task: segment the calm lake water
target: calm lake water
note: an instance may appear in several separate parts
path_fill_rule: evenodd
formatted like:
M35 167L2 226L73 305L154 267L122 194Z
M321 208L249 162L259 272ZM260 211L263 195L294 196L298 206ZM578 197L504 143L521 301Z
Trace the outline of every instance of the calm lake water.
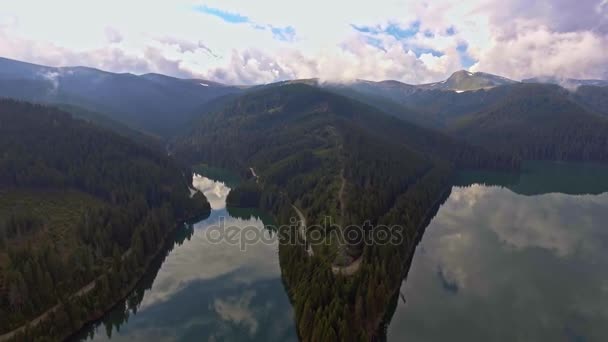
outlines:
M529 163L521 175L515 176L482 173L462 175L460 181L463 186L454 187L449 198L429 225L415 253L409 274L402 284L399 303L387 331L389 341L577 341L608 341L608 167L600 165L551 163Z
M588 164L551 163L529 163L519 176L474 171L461 174L448 199L428 226L416 251L409 274L402 284L400 298L387 331L388 341L570 341L575 342L608 341L608 166ZM292 309L282 284L277 244L260 244L249 246L244 252L234 245L209 243L206 233L224 217L228 226L257 227L261 232L269 221L258 211L225 209L225 200L230 189L224 183L197 176L193 184L205 193L212 206L211 217L178 231L166 254L159 259L129 298L98 322L81 333L75 340L116 341L297 341Z
M226 197L230 189L225 184L203 177L195 177L192 184L205 194L211 204L212 210L210 217L193 225L179 230L165 257L158 260L130 297L105 316L103 320L85 329L75 340L116 341L237 341L245 340L264 341L296 341L293 312L281 280L277 244L259 244L247 246L246 252L234 245L210 243L206 233L209 228L218 225L222 218L227 226L256 228L264 231L266 218L256 210L227 210L225 206Z

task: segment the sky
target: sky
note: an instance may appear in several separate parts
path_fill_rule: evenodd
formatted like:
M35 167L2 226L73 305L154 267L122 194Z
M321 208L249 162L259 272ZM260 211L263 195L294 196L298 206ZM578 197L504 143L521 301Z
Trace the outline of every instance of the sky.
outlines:
M184 0L38 0L0 0L0 56L53 66L89 66L115 72L147 73L154 72L185 78L202 78L230 84L258 84L290 79L319 77L323 80L342 81L357 79L379 80L392 79L414 84L439 81L460 69L493 73L518 80L538 76L608 79L608 0L379 0L369 1L337 0L214 0L206 1Z

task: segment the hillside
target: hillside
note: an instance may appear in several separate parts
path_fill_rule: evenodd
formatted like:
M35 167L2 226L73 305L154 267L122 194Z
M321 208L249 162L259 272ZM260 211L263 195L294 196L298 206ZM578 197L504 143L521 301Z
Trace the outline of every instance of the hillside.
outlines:
M608 87L585 85L580 86L574 90L570 90L554 85L533 83L529 84L514 83L498 86L488 89L460 92L437 90L425 90L409 88L417 86L402 85L381 86L381 82L368 82L364 84L360 82L354 84L328 88L341 94L361 101L381 109L390 114L403 120L430 128L450 132L454 125L458 125L460 121L473 114L496 109L500 106L510 102L515 97L522 99L531 98L537 95L536 89L550 89L552 99L559 101L566 101L573 102L584 108L585 112L602 116L608 116ZM530 89L530 94L524 91Z
M575 89L581 86L587 86L608 87L608 81L604 80L588 79L578 79L558 77L548 76L544 77L536 77L522 80L522 82L527 83L531 83L552 84L559 85L565 88L570 89Z
M438 116L421 108L413 109L408 106L403 100L418 91L414 88L410 89L408 85L393 81L374 82L364 81L359 81L351 84L329 84L323 85L323 88L338 94L366 104L402 120L427 128L435 128L442 127L443 123ZM403 84L404 89L400 89Z
M163 141L160 137L133 129L122 123L111 119L108 115L95 112L76 106L64 104L55 104L56 107L70 114L74 117L91 123L99 127L106 129L126 138L142 146L146 146L159 151L164 151Z
M362 80L358 80L354 82L343 84L342 87L348 87L363 93L391 98L393 100L399 102L405 98L426 91L441 91L462 93L463 92L485 89L489 89L500 86L515 84L519 82L504 77L482 72L471 72L464 70L453 73L449 78L443 81L433 83L414 85L408 84L393 80L388 80L377 82Z
M176 156L195 162L204 162L237 170L248 170L251 166L264 182L286 189L293 202L302 201L313 222L319 222L325 214L335 215L339 206L337 196L340 172L345 169L345 177L350 177L355 170L347 153L360 153L357 138L377 144L383 143L381 138L361 126L357 121L357 112L348 110L351 102L313 87L299 84L292 84L267 88L241 96L220 110L202 116L192 133L176 142ZM394 162L411 160L412 167L401 166L408 170L404 177L419 172L418 163L423 170L431 165L422 156L403 145L387 145L387 155L391 153L391 147L402 156ZM319 196L326 198L326 202L314 200ZM360 167L366 164L361 160Z
M484 89L488 89L499 86L513 84L517 83L517 82L504 77L482 72L470 72L465 70L461 70L454 73L446 80L439 82L421 85L417 86L418 89L452 91L461 92Z
M569 99L567 91L557 86L534 84L523 84L514 88L511 93L500 102L485 110L464 117L451 129L454 134L472 143L500 152L513 154L523 159L567 160L580 161L608 161L608 120L592 114Z
M575 92L571 94L571 98L577 103L583 107L590 112L608 117L608 86L601 87L595 86L579 86Z
M494 104L503 99L515 85L505 81L506 84L467 91L451 91L455 81L450 83L446 81L430 85L413 86L394 81L386 82L359 82L344 85L340 87L334 87L339 93L354 99L360 98L360 100L382 109L399 118L422 126L441 130L450 126L452 122L464 115L479 111ZM453 75L451 79L457 77Z
M85 67L49 67L0 58L0 96L41 103L60 103L78 106L88 110L105 114L112 119L136 129L160 135L165 137L175 133L188 123L201 105L219 96L240 92L239 88L202 80L187 80L156 74L148 74L140 76L126 73L118 74Z
M162 154L84 121L73 119L69 114L54 108L2 99L0 106L0 307L1 334L13 329L59 304L50 319L35 327L24 340L30 340L39 335L59 339L118 298L136 280L151 257L162 243L165 235L178 221L210 211L205 196L189 197L187 173ZM79 290L80 296L70 297Z
M393 194L379 202L390 206L391 200L403 185L387 185L388 189L378 189L379 182L394 180L381 172L402 174L401 178L394 181L409 183L420 171L435 163L449 163L463 167L514 168L518 162L507 157L491 154L480 148L461 143L441 133L423 128L395 118L367 105L318 88L301 84L290 84L269 87L243 95L217 111L204 114L191 133L175 141L175 155L192 163L203 162L239 170L248 170L252 166L263 181L286 188L294 201L306 199L307 187L325 189L329 183L335 185L340 173L344 172L348 188L354 185L386 195L385 191ZM330 214L335 204L326 208L320 203L313 216ZM360 215L365 209L353 210L352 215ZM326 194L335 202L335 194ZM379 217L381 213L376 211L371 217Z
M488 153L483 150L459 142L443 134L404 122L367 105L316 87L298 83L284 84L259 89L241 96L219 109L203 114L190 133L174 142L175 155L191 163L205 163L227 167L248 176L252 167L257 177L228 195L232 204L257 205L274 214L279 224L289 224L297 212L306 220L306 243L289 243L294 235L285 235L279 251L284 280L294 305L299 335L303 340L310 340L317 336L332 336L328 326L338 326L344 319L352 323L348 327L334 328L334 334L348 340L374 335L386 305L399 285L402 266L413 248L411 244L427 214L445 191L454 165L462 167L515 168L519 161ZM366 243L359 239L339 238L348 226L366 227L366 221L371 225L363 234L372 234L378 224L400 227L395 233L406 238L394 244ZM350 280L332 275L332 266L350 265L360 263L360 270ZM327 322L312 329L315 320ZM348 296L356 292L355 300ZM357 309L366 313L354 314ZM328 284L320 289L317 284ZM315 242L310 242L314 232Z

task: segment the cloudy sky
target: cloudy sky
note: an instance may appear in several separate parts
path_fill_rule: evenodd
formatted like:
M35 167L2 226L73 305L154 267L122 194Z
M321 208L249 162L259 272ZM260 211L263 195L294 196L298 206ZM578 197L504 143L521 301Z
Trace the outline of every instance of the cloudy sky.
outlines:
M137 73L158 72L180 77L199 77L221 82L240 84L265 83L285 79L318 77L331 80L345 80L360 78L375 80L394 79L410 83L437 81L460 69L491 72L516 79L542 75L582 78L608 78L608 0L385 0L363 1L341 0L212 0L206 1L184 0L52 0L3 0L0 10L0 56L53 66L84 65L112 71Z

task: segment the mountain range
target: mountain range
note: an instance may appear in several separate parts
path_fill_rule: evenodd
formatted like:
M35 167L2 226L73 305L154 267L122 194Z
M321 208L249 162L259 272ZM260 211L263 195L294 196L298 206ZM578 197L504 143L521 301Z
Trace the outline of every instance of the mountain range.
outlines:
M136 75L128 73L113 73L86 67L48 67L0 57L0 96L42 103L67 105L71 108L79 107L89 112L101 113L112 120L143 131L166 138L175 134L186 127L213 100L226 95L237 95L266 85L248 87L227 85L202 79L181 79L159 74ZM388 112L395 112L395 107L407 107L418 112L400 115L419 124L437 126L441 120L432 115L445 116L447 110L458 115L462 112L467 112L480 103L492 102L496 93L489 93L488 90L514 85L520 82L487 73L461 70L453 74L446 80L429 84L413 85L391 80L377 82L362 80L344 83L321 82L317 79L285 81L276 84L303 83L328 88L346 95L350 94L364 102L377 105ZM596 97L603 97L606 89L597 90L608 85L608 81L565 79L553 77L539 77L522 81L528 83L559 84L574 90L572 96L584 107L600 113L608 112L607 106Z
M166 136L173 133L191 120L203 104L216 97L241 91L239 88L199 79L182 79L156 74L135 75L127 73L112 73L86 67L49 67L0 58L0 96L42 103L71 105L107 115L111 119L156 135Z
M293 80L248 87L234 86L198 79L181 79L159 74L136 75L127 73L112 73L85 67L49 67L0 58L0 96L56 105L78 117L104 126L147 145L162 145L162 141L170 141L186 135L200 124L200 118L210 112L221 111L235 99L245 99L265 89L273 89L268 94L283 86L287 89L300 89L289 86L299 84L319 89L319 94L332 93L368 106L352 105L358 108L372 107L383 114L388 114L416 127L413 131L421 132L423 128L459 140L465 139L469 144L491 146L472 138L487 135L488 121L510 125L519 124L516 130L524 133L532 129L549 130L550 125L559 117L565 129L565 122L574 120L592 127L601 127L608 114L608 89L606 81L562 79L554 77L540 77L519 82L499 76L481 72L457 71L444 81L429 84L413 85L392 80L378 81L357 80L345 83L322 82L318 79ZM535 119L544 109L548 110L543 125ZM577 85L576 89L559 86L563 81ZM550 126L552 134L561 134L557 127ZM539 103L539 93L545 102ZM517 103L517 110L512 109L513 103Z
M231 205L256 206L271 214L278 224L287 225L297 212L305 240L279 244L279 255L284 283L292 302L299 337L304 340L322 340L337 336L345 340L374 340L391 304L397 298L402 279L425 222L445 197L456 171L467 169L517 171L524 160L608 161L608 88L601 81L569 80L578 87L566 87L551 77L520 82L481 72L458 71L441 83L414 85L392 80L333 83L314 79L292 80L247 87L227 85L199 79L180 79L158 74L111 73L86 67L48 67L0 58L0 97L45 104L34 105L12 100L0 100L0 152L0 185L5 182L19 201L33 197L48 207L47 191L71 191L74 199L60 204L60 210L82 206L72 223L77 241L65 251L74 253L97 249L90 265L113 264L109 276L101 280L98 298L112 298L156 250L171 223L207 202L189 198L186 185L190 170L198 166L222 167L240 175L244 180L231 191ZM17 274L0 272L0 289L33 287L29 290L42 296L18 314L0 315L11 327L26 326L27 320L55 305L56 298L43 290L25 266ZM373 226L360 232L369 235L377 226L394 227L402 238L399 243L365 244L356 237L311 244L311 234L332 238L332 232L367 223ZM25 213L27 221L10 220L7 244L45 232L36 216ZM94 305L84 308L80 319L64 319L64 328L82 325L81 319L98 310ZM71 274L52 273L57 285L70 294ZM101 222L92 222L87 212L101 206L108 210ZM26 299L3 296L0 303L14 308ZM92 279L91 272L78 275L78 287ZM33 264L48 261L26 250ZM92 253L74 254L74 260L92 259ZM128 249L136 251L123 263L120 255ZM6 209L21 215L10 202ZM34 334L44 336L44 324ZM341 273L346 266L352 274L346 276ZM51 230L64 229L58 222Z
M581 86L593 86L604 87L608 86L608 80L587 79L583 79L563 78L551 76L545 76L543 77L536 77L522 80L523 83L541 83L554 84L559 85L565 88L571 89L575 89Z

